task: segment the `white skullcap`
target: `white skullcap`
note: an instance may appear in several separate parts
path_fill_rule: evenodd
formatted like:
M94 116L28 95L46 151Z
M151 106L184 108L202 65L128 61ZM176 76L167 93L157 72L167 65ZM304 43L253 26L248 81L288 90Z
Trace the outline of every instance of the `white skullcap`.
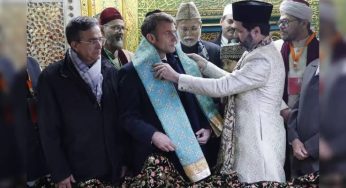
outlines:
M281 3L280 8L280 13L283 14L288 14L295 17L299 18L303 20L307 20L310 22L311 22L313 13L311 8L309 7L307 2L303 0L285 0Z
M194 2L189 2L187 3L181 3L178 9L176 16L176 21L184 20L197 19L201 19L200 13L199 12Z
M227 4L229 5L226 5L223 12L223 16L228 15L233 15L232 4Z

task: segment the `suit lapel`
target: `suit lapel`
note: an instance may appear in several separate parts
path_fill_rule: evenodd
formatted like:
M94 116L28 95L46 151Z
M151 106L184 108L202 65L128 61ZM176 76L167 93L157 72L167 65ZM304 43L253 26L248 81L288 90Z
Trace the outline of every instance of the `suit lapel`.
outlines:
M61 76L68 79L72 82L73 82L80 88L85 91L91 100L96 102L96 98L92 91L90 87L82 78L74 66L68 54L66 54L64 64L61 72Z
M301 93L305 92L310 81L315 75L318 65L318 61L313 61L310 67L309 65L305 71L302 84Z

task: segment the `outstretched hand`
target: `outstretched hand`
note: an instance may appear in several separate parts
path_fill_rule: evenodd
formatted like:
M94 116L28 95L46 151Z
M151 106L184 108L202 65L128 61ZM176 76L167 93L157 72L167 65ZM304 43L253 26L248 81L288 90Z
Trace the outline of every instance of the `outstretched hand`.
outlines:
M197 54L193 53L189 54L187 54L188 57L196 62L200 70L203 70L206 66L208 62L208 61L201 56Z
M176 72L169 64L165 63L158 63L153 65L153 69L155 73L154 72L155 77L159 79L163 79L174 82L174 83L178 83L179 77L179 73Z

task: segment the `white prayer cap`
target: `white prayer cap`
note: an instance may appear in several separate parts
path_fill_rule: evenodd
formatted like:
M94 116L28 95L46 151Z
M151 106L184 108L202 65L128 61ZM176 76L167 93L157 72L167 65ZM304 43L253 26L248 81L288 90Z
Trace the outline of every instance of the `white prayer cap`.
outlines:
M201 19L200 13L199 12L194 2L189 2L187 3L181 3L178 9L176 16L176 21L184 20L197 19Z
M309 7L309 3L304 0L285 0L281 3L280 8L280 13L283 14L288 14L295 17L299 18L303 20L307 20L310 22L311 22L313 13L311 8Z
M233 15L232 4L227 4L229 5L226 5L223 12L223 16L228 15Z

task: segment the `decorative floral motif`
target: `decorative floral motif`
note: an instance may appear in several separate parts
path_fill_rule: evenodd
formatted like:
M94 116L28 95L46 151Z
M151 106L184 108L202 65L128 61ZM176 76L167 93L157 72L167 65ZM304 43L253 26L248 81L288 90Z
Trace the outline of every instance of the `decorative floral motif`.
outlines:
M154 154L149 157L145 163L142 172L138 175L132 178L126 177L122 185L122 188L133 187L167 187L178 188L182 187L187 188L205 188L222 187L245 188L258 188L256 187L265 188L310 188L318 187L319 181L319 173L315 173L306 175L292 180L286 183L270 182L259 182L250 184L244 183L240 183L236 173L226 174L214 174L203 180L196 183L191 183L183 178L175 169L172 163L166 158L160 155Z
M27 16L28 20L27 29L27 52L29 56L36 58L42 67L59 60L63 58L65 51L64 21L63 2L42 2L38 3L34 2L28 2L28 12Z

